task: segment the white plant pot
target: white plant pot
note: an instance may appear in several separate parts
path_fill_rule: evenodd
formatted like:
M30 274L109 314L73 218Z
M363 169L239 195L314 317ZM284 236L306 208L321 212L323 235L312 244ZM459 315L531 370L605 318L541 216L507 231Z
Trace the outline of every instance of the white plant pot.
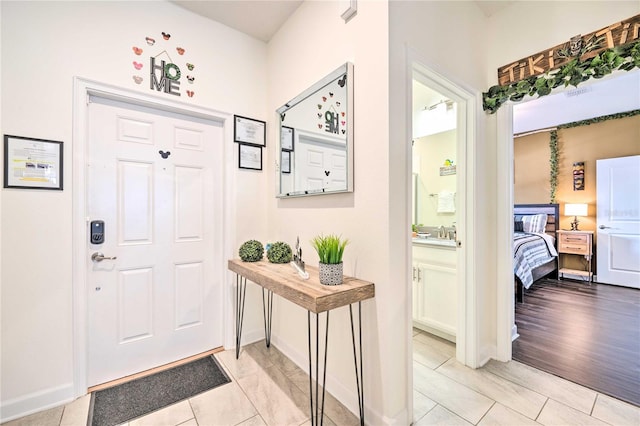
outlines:
M321 284L326 285L339 285L343 283L343 263L341 262L338 264L329 264L319 263L319 280Z

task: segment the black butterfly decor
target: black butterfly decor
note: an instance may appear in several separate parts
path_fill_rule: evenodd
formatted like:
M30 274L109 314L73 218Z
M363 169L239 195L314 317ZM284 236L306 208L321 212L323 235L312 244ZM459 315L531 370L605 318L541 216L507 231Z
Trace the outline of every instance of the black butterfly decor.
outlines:
M338 80L338 84L340 87L344 87L346 82L346 74L341 78L343 79Z
M166 153L161 150L160 149L159 153L163 159L167 159L171 153L169 152L171 151L167 151Z
M329 176L330 175L330 171L326 171L326 169L324 172L326 176Z
M281 121L284 121L285 119L286 114L285 113L281 113L280 115Z

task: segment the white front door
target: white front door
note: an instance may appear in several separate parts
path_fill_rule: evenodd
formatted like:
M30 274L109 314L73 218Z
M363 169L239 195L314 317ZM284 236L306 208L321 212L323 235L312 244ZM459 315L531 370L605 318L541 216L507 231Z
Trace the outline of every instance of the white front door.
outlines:
M296 139L294 157L295 181L295 190L326 191L347 190L347 165L346 144L338 138L333 138L328 135L320 135L300 130L296 132Z
M613 284L636 288L640 288L640 155L610 159L596 160L597 184L597 282Z
M174 361L222 345L222 278L223 274L222 157L223 127L221 123L100 98L92 97L88 110L88 123L87 206L90 221L103 220L105 232L103 244L87 244L86 262L88 282L88 387ZM116 259L90 259L97 252Z

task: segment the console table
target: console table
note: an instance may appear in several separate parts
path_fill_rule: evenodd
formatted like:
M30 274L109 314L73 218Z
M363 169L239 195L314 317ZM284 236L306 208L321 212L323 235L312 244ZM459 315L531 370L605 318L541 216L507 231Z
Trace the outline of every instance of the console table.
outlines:
M352 339L359 408L360 424L364 426L364 393L362 363L362 338L361 301L375 296L374 284L351 277L345 276L343 284L335 286L327 286L319 283L317 268L307 266L306 270L310 276L308 280L302 280L290 264L274 264L266 261L252 262L244 262L238 259L228 260L228 269L236 273L236 358L239 358L247 279L262 287L263 297L263 312L266 346L270 347L271 335L272 301L274 293L300 306L308 311L309 386L310 394L311 425L322 425L323 421L328 338L329 314L330 310L348 305L350 314ZM319 400L319 322L321 313L325 313L326 323L323 366L322 399ZM313 371L312 324L311 317L312 313L316 315L315 336L315 375L316 379L315 400L313 386ZM356 340L352 304L358 303L358 335Z

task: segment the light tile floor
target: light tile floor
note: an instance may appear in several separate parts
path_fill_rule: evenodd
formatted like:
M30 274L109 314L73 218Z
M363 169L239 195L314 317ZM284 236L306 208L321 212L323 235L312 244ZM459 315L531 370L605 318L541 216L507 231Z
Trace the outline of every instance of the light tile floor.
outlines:
M468 368L455 361L455 348L453 344L414 329L414 425L421 425L617 425L640 426L640 408L620 401L516 362L503 363L492 361L478 371ZM235 359L235 351L225 351L216 355L233 381L217 388L130 422L128 426L201 426L210 425L273 426L290 425L309 426L308 379L304 372L273 346L268 350L261 341L244 347L239 360ZM9 422L5 426L86 426L90 396L85 396L69 404ZM359 420L328 393L324 421L328 426L339 425L356 426Z

